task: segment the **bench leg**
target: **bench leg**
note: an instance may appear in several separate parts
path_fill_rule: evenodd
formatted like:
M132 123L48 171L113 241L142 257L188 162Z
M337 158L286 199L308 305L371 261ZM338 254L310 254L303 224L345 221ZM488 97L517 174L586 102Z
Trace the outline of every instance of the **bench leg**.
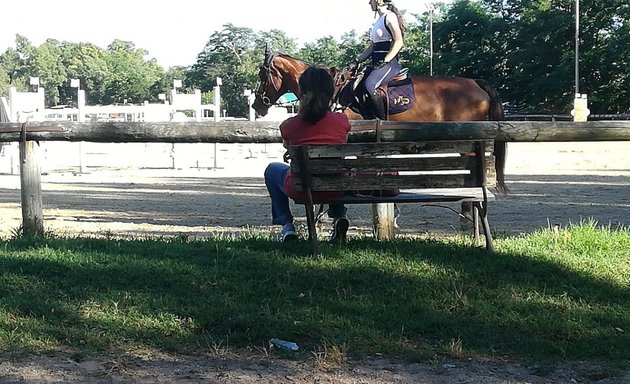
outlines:
M475 202L475 210L479 210L478 211L481 217L481 222L486 242L486 250L489 252L494 252L493 240L489 224L487 217L487 209L486 205L480 202Z
M473 233L475 244L477 244L478 243L480 234L479 225L480 214L479 209L476 204L472 206L473 227Z
M315 217L314 208L313 204L305 204L305 208L307 221L308 232L309 240L311 244L311 252L313 256L318 257L320 256L317 237Z

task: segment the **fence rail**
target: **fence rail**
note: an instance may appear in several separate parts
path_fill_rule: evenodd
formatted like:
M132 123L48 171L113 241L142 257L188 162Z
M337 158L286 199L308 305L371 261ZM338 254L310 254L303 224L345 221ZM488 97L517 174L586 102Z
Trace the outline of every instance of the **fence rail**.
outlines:
M505 119L509 121L573 121L573 116L569 114L537 114L518 113L514 114L506 114ZM588 116L588 121L616 120L630 120L630 115L626 114L592 114Z
M281 142L277 122L224 121L220 122L188 122L182 123L172 122L158 123L136 122L54 122L29 123L25 126L19 123L0 123L0 142L21 141L21 130L25 129L28 140L45 141L134 142L199 143L266 143ZM507 121L437 122L400 122L367 120L369 121L352 121L352 130L349 141L368 141L375 140L377 136L384 141L429 140L482 139L488 140L493 139L510 142L575 141L621 141L630 140L630 121L563 122Z

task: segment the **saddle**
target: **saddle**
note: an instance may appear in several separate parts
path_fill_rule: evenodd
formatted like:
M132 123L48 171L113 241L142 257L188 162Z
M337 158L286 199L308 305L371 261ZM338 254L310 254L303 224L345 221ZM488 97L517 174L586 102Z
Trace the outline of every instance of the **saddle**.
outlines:
M405 111L411 108L415 104L415 99L412 78L408 76L408 68L404 68L391 80L385 84L381 84L377 90L377 92L383 100L388 115L394 115ZM353 84L353 96L354 102L349 106L353 111L360 114L367 119L373 118L373 114L363 84L365 76L365 70L358 75Z
M391 81L384 85L383 86L386 90L388 86L397 86L396 82L403 82L410 79L408 76L408 68L402 68L399 72Z

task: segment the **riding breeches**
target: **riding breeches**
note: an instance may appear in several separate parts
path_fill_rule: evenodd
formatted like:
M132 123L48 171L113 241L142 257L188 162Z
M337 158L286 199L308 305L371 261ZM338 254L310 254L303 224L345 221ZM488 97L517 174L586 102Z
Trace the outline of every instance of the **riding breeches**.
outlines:
M376 68L371 71L365 81L365 87L368 94L374 94L376 90L381 84L385 84L395 77L400 71L401 67L397 60L394 59L387 64Z

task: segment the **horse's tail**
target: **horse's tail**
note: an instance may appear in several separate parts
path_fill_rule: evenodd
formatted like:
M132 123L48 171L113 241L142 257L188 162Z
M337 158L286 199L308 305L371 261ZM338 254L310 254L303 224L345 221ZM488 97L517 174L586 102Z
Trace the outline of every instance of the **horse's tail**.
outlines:
M492 121L500 121L505 120L504 109L497 91L496 88L486 81L481 79L474 80L482 90L488 94L490 101L490 106L489 110L488 119Z
M502 194L506 194L510 192L505 182L505 169L507 153L507 142L505 141L495 140L494 145L495 167L497 182L497 190ZM488 94L490 101L488 119L494 121L500 121L505 120L504 109L497 91L491 84L484 80L479 79L475 81L481 89Z

